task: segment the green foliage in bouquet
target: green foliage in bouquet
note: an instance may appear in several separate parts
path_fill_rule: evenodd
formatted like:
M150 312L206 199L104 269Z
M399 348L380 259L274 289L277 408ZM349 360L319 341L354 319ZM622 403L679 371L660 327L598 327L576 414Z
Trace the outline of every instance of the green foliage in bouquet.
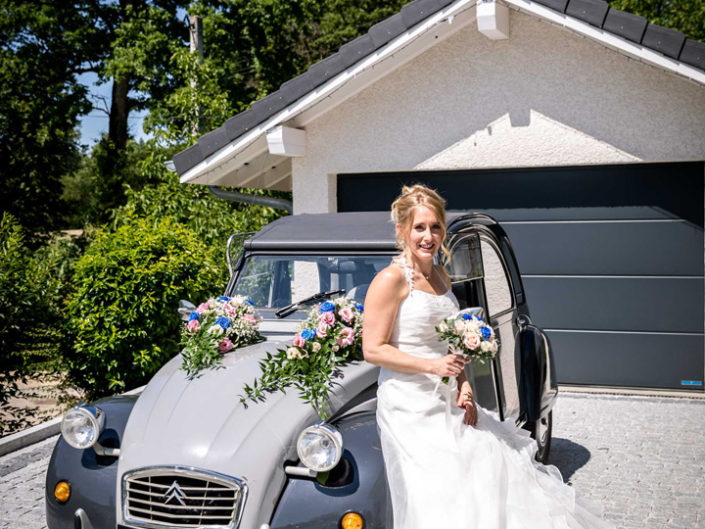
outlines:
M263 374L250 385L245 385L241 401L244 405L249 401L263 401L267 393L285 390L292 386L300 393L300 398L310 404L322 419L327 419L328 392L334 387L336 379L340 377L342 367L353 361L362 359L361 343L363 306L345 298L339 298L313 307L299 332L295 335L292 345L286 349L279 349L276 354L267 353L266 358L259 363Z
M226 297L222 296L216 299L211 299L201 304L190 314L188 322L183 328L181 344L183 348L181 354L183 359L182 368L190 376L196 375L200 370L213 367L218 363L223 355L232 350L264 340L257 329L258 320L254 315L253 302L243 296Z

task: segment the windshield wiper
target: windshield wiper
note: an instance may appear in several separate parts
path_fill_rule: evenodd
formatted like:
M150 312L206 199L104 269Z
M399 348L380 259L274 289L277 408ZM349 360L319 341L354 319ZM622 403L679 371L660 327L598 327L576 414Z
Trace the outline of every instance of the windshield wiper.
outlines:
M283 318L295 312L304 305L320 300L328 298L337 294L345 293L345 289L333 290L320 292L291 304L284 307L275 312L275 316L278 318Z

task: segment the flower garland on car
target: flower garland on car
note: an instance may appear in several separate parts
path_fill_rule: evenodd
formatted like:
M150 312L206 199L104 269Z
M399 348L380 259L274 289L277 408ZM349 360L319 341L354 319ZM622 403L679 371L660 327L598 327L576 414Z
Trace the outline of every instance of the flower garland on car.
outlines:
M222 355L233 349L256 343L263 340L257 328L258 320L254 315L254 309L252 301L243 296L222 296L216 299L210 299L198 306L195 311L190 313L188 322L182 331L182 339L180 344L183 348L181 353L183 360L181 367L189 376L193 376L202 369L211 367L218 363Z
M449 347L453 353L462 355L469 359L475 359L482 363L493 358L497 353L499 346L494 330L482 319L463 310L452 316L445 318L435 329L438 334L438 340L449 342ZM447 383L448 378L444 376L443 381Z
M363 306L348 298L338 298L315 306L311 309L299 332L295 335L291 346L285 349L278 349L276 354L267 353L266 358L260 362L262 374L251 386L245 385L243 389L245 394L241 396L241 402L246 405L248 401L264 401L266 393L285 390L292 386L298 390L300 397L311 405L323 420L327 418L326 407L329 392L335 384L335 379L342 376L340 368L355 360L362 360L361 342Z

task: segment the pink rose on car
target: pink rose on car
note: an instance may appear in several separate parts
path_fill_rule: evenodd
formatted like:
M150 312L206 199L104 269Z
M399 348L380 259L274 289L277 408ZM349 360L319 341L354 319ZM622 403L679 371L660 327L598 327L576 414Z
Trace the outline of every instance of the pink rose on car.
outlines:
M353 312L350 308L346 307L343 307L338 313L341 318L347 323L351 323L354 316Z
M209 304L206 302L204 302L199 305L196 310L197 313L202 314L207 311L210 310Z
M481 341L479 336L473 332L470 332L464 337L463 342L465 346L469 349L474 350L479 346Z
M227 338L223 338L219 344L219 350L224 353L230 351L233 347L233 345L229 338L225 337Z
M200 328L200 324L198 320L194 319L195 320L190 320L187 325L188 332L189 331L193 333L197 332Z
M244 314L242 317L243 320L247 323L253 325L257 323L256 317L250 314Z
M335 322L335 317L333 313L334 312L322 312L319 318L319 322L325 324L326 326L330 326L334 324Z
M351 345L354 343L355 333L353 329L348 327L345 327L341 330L340 335L336 339L338 344L343 347Z
M323 322L320 322L316 330L316 333L317 337L321 338L325 338L327 335L328 326Z
M297 334L294 338L293 341L293 345L297 347L304 347L306 342L306 341L302 336Z

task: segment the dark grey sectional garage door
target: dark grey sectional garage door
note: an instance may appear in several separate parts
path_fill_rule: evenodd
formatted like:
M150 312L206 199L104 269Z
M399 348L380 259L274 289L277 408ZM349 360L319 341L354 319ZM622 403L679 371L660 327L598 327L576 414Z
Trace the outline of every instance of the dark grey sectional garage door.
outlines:
M705 346L703 332L705 288L703 280L703 163L685 163L483 171L460 171L338 176L338 211L386 209L402 183L421 181L436 188L448 199L450 209L471 209L487 211L500 221L508 233L517 256L534 321L547 331L556 352L559 382L568 383L703 390Z

